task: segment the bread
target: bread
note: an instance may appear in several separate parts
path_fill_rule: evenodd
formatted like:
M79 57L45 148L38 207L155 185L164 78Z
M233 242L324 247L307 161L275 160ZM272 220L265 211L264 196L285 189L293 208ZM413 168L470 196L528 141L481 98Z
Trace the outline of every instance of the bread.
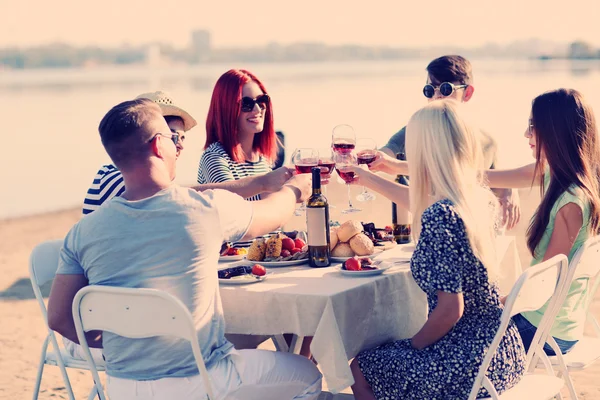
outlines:
M266 247L266 243L264 238L258 238L253 241L248 251L247 259L253 261L262 261L265 257Z
M365 256L373 254L374 250L374 245L371 239L364 234L361 233L356 235L350 240L349 244L354 253L359 256Z
M334 227L330 229L330 250L332 250L335 248L339 241L337 233L337 227Z
M331 255L334 257L352 257L355 255L349 244L341 242L337 244L337 246L332 250Z
M266 241L266 245L265 258L276 258L281 255L283 234L278 233L273 235Z
M337 232L339 241L344 242L349 242L350 239L357 234L362 232L363 228L362 224L358 221L353 220L349 220L344 223L338 228Z

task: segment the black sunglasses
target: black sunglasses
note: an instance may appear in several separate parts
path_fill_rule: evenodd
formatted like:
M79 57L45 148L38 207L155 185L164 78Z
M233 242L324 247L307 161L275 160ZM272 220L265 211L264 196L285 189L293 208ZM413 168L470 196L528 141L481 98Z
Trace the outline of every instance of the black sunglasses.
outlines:
M241 102L241 112L251 112L254 108L257 103L262 111L266 108L270 101L270 98L268 94L264 94L259 96L255 99L248 97L242 97Z
M148 142L149 143L151 143L156 137L160 135L166 137L170 138L176 146L177 146L181 139L179 133L171 133L171 135L160 133L158 133L152 137Z
M446 97L451 95L455 90L465 88L469 85L464 84L457 85L447 82L443 82L439 87L440 93ZM435 94L435 89L439 88L430 84L426 84L423 89L423 94L428 98L432 98Z

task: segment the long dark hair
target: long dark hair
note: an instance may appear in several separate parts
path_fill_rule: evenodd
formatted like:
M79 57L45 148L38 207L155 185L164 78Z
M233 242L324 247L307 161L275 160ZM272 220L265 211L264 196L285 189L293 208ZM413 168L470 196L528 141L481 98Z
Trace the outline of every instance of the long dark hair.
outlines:
M592 109L578 91L571 89L559 89L542 94L534 99L532 105L532 122L536 143L536 158L535 175L540 182L542 200L527 231L527 244L532 255L536 258L535 250L539 243L549 222L551 210L558 198L572 186L576 186L582 190L590 205L590 217L588 230L595 234L599 232L600 216L600 147L595 119ZM544 170L546 162L550 170L550 180L547 190L544 189Z

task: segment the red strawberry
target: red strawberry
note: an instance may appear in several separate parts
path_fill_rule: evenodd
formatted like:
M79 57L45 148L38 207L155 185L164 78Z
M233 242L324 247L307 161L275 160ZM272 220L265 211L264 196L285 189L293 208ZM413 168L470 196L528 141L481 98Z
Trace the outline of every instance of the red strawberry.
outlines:
M292 255L302 251L300 248L293 248L290 252Z
M353 271L358 271L362 270L361 263L357 257L353 257L348 259L345 262L345 266L346 270Z
M266 270L265 267L259 264L255 264L252 268L252 274L259 276L263 276L266 274Z
M302 239L298 238L294 240L295 248L297 248L302 249L306 244Z
M295 246L296 248L294 240L289 238L283 238L282 241L282 248L286 250L291 251Z
M291 255L291 251L286 249L284 249L282 250L280 255L283 257L289 257Z

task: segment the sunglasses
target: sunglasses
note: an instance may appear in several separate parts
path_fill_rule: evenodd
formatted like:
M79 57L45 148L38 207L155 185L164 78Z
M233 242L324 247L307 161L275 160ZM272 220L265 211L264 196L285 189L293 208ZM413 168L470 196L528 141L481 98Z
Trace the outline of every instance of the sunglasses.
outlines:
M450 96L455 90L465 88L469 85L464 84L457 85L447 82L443 82L439 87L440 92L444 97ZM426 84L423 89L423 94L428 98L432 98L435 94L435 90L437 87L430 84Z
M170 138L176 146L182 141L182 138L180 138L180 134L178 133L171 133L170 135L161 133L158 133L152 137L148 142L149 143L151 143L156 137L160 135L166 137Z
M257 103L262 111L266 108L270 101L270 98L268 94L264 94L259 96L255 99L248 97L242 97L241 102L241 112L251 112L254 108Z

